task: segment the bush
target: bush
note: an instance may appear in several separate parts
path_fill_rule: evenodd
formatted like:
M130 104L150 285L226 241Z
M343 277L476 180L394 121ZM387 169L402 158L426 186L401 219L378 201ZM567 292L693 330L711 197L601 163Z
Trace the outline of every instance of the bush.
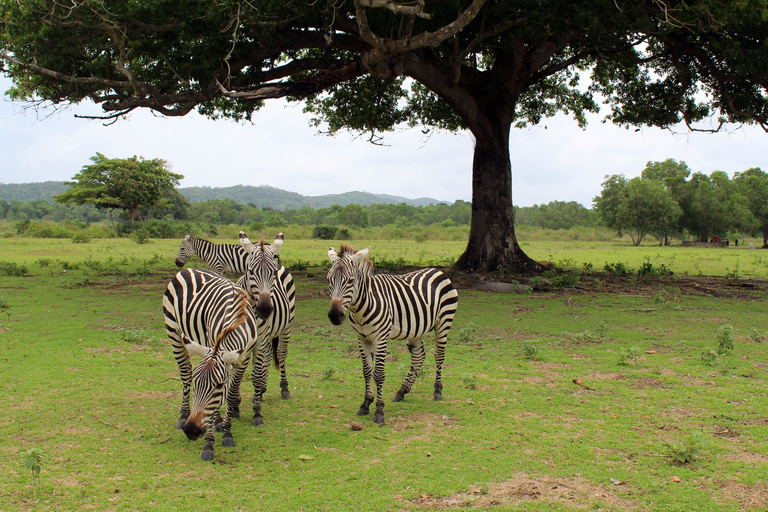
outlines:
M72 236L72 243L89 243L91 240L90 236L84 231L79 231Z
M25 266L16 264L17 263L0 261L0 276L15 276L20 277L27 276L29 273L28 269Z
M323 225L319 225L314 227L312 231L312 238L327 240L331 240L336 238L337 228L333 226Z
M138 244L144 244L148 243L150 238L150 234L148 230L144 228L135 229L131 235L131 238Z

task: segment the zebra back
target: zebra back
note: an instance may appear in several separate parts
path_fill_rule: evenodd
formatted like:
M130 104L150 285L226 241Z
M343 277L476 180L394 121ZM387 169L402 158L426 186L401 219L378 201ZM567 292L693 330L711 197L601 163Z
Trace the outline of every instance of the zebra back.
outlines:
M198 238L187 234L182 242L175 262L178 267L182 267L194 254L202 259L208 264L212 271L220 275L227 271L242 274L246 271L246 264L248 255L239 244L215 244L207 240Z
M256 340L257 330L256 320L250 308L247 295L230 281L208 270L196 269L184 269L176 274L166 289L163 300L165 324L169 337L187 345L191 342L220 351L232 351L247 352Z

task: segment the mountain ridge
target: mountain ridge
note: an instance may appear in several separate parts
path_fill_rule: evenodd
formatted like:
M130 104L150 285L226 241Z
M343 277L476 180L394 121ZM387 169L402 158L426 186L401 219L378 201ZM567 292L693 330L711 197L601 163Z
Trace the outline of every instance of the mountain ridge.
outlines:
M342 206L357 204L364 206L375 204L395 204L404 203L410 206L424 206L442 203L453 204L449 202L426 197L412 199L400 196L359 191L352 191L336 194L329 194L317 196L308 196L266 185L255 186L247 185L237 185L226 187L181 187L177 190L192 203L213 200L224 200L231 199L240 204L254 204L259 207L283 210L307 206L314 209L330 207L335 204ZM10 184L0 183L0 200L10 201L14 199L24 202L40 200L53 203L52 197L63 192L69 188L64 182L47 181L34 183Z

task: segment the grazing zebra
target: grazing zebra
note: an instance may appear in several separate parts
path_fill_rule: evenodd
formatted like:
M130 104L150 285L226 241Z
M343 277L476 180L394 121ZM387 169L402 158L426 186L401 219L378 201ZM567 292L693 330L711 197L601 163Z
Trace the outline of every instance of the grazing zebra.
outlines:
M401 401L410 390L425 360L423 336L433 329L436 335L434 400L442 400L442 385L441 374L448 331L451 327L457 306L458 295L449 278L439 270L428 268L401 275L373 275L373 263L366 257L370 248L359 251L343 245L339 254L332 247L328 253L331 265L328 275L332 303L328 316L333 325L341 325L348 309L352 326L358 334L358 342L366 385L364 400L356 415L367 415L374 398L372 378L376 385L376 407L374 422L380 424L384 423L382 388L385 376L384 366L388 339L405 339L411 356L411 367L400 388L395 394L394 401Z
M258 348L255 352L252 373L252 381L254 386L253 409L253 423L257 426L264 424L261 412L261 403L263 395L266 390L269 366L272 360L281 373L280 381L281 395L282 399L290 399L285 363L290 337L290 332L295 310L295 289L291 273L279 263L278 253L285 239L281 232L271 245L262 240L255 244L251 243L246 234L240 231L241 244L248 255L246 271L237 284L247 292L253 302L253 309L257 316Z
M182 429L190 440L195 440L205 432L205 444L201 456L203 460L212 460L215 435L214 418L218 417L223 395L226 396L227 408L222 422L223 446L235 446L231 431L231 421L240 402L240 383L257 339L257 322L249 303L247 294L227 279L207 270L195 269L183 269L168 284L163 299L164 318L167 334L171 341L183 384L182 408L176 427ZM192 369L190 354L202 355L202 361ZM191 410L189 405L190 385L194 382L194 395Z
M197 255L207 263L212 271L222 276L227 272L242 274L245 272L247 256L241 245L233 244L215 244L207 240L196 238L187 233L180 246L178 254L175 262L178 267L182 267L193 255Z

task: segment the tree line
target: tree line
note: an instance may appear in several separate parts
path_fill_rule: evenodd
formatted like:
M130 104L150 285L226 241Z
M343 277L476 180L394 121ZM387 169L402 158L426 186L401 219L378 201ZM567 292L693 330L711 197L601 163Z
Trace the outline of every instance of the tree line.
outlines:
M698 172L692 172L685 162L668 159L662 162L648 162L640 177L628 179L622 174L608 175L602 185L601 194L594 199L595 207L605 225L622 233L629 234L634 244L639 245L646 236L651 234L668 244L671 237L690 238L704 242L717 238L725 239L734 233L743 233L752 236L763 235L763 247L768 247L768 175L759 168L752 168L734 174L732 179L725 172L715 171L708 175Z

